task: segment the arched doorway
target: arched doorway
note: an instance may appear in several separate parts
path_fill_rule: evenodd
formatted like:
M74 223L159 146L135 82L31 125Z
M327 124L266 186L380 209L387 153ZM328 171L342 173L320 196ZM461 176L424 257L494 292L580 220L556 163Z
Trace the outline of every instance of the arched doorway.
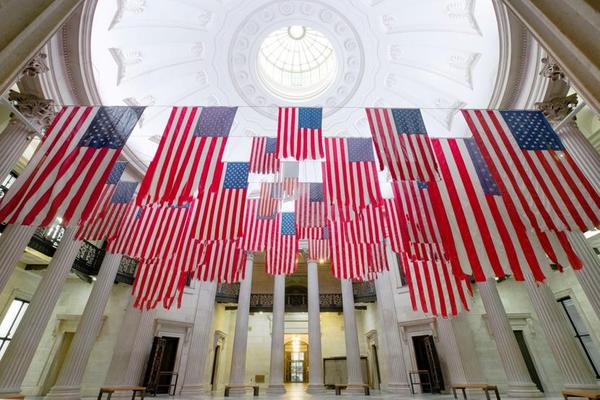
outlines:
M285 359L285 383L308 383L308 371L309 367L308 350L308 343L306 335L286 335L286 340L284 345Z

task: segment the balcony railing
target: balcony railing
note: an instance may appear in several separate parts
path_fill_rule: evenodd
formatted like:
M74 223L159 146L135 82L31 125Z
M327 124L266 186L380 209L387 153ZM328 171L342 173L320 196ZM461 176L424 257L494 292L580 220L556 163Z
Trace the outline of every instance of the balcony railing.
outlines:
M353 285L354 301L357 303L369 303L376 302L377 298L376 296L375 283L372 281L363 282L355 283Z

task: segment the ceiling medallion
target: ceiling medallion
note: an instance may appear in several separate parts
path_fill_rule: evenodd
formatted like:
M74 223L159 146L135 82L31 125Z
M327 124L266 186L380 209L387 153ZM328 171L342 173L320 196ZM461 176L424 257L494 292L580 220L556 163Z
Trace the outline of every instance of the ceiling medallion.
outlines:
M255 111L274 119L278 116L275 107L296 104L299 100L313 106L331 107L324 112L324 117L337 111L333 107L343 107L350 100L360 84L365 64L363 46L357 31L347 18L336 10L320 2L294 0L285 2L275 1L254 10L241 22L233 36L229 50L228 60L231 79L238 93L248 105L256 106ZM282 29L290 40L304 41L313 31L323 36L332 48L331 52L334 57L335 69L307 95L296 96L279 90L273 90L265 81L264 69L259 72L261 62L259 55L261 46L270 35Z

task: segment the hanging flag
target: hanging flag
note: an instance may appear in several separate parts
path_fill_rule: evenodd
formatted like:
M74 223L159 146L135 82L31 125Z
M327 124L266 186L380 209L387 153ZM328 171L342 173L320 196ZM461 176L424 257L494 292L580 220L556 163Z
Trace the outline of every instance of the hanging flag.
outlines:
M458 276L452 272L448 263L442 261L424 260L411 260L405 252L401 258L402 267L407 281L411 303L413 310L436 316L447 317L457 315L462 309L469 310L467 294L471 294L471 286L467 275Z
M147 310L156 308L160 302L166 310L170 308L176 299L179 308L180 307L184 289L188 276L189 272L177 267L172 264L171 260L160 258L145 260L141 260L138 264L135 278L132 290L132 294L134 298L134 307Z
M317 261L321 262L330 258L330 245L329 240L309 239L308 242L308 259Z
M527 111L463 110L463 115L495 178L509 194L519 209L520 215L528 220L526 224L542 231L552 230L557 231L587 231L600 225L600 197L566 150L558 136L540 111Z
M240 245L243 250L255 252L259 252L264 251L267 241L271 238L271 234L275 221L276 217L268 218L262 218L258 217L258 199L247 199L244 213L243 224L243 231L241 243Z
M138 184L137 182L122 181L117 183L116 187L107 202L101 199L103 206L100 214L80 224L75 235L76 240L108 240L117 236L120 227L123 221L134 206L133 201Z
M200 267L197 272L197 278L203 281L216 281L220 283L226 283L239 282L243 277L246 258L246 253L239 246L238 241L210 241L205 244L200 263Z
M328 229L330 237L331 259L331 264L332 274L338 279L349 279L361 281L368 280L371 276L369 269L370 263L368 245L359 243L353 243L347 240L344 234L344 222L341 220L331 220Z
M375 244L381 244L384 240L384 221L381 207L377 207L371 204L358 212L354 218L346 221L344 225L345 234L350 241L354 243Z
M337 206L348 206L354 209L364 208L369 204L379 204L382 199L377 174L372 147L372 140L368 138L325 138L326 159L323 165L323 180L331 203Z
M227 162L224 171L218 178L218 189L214 192L202 192L192 218L192 237L198 240L232 240L242 237L243 218L248 184L249 164L242 162Z
M322 132L322 108L309 108L301 107L299 108L279 108L278 119L278 130L277 145L279 158L286 158L291 157L297 160L313 159L314 160L323 158L324 154Z
M314 227L324 227L327 222L327 205L325 201L324 190L323 183L303 183L299 185L298 194L298 198L295 204L295 208L297 220L296 222L299 229Z
M530 231L526 230L515 210L508 206L504 196L492 175L474 139L431 139L435 155L439 163L442 182L430 186L439 190L437 195L439 200L437 224L448 229L444 235L444 244L448 244L447 249L452 249L452 256L466 273L472 273L476 281L484 281L491 276L501 278L508 274L513 275L516 280L524 280L523 268L528 268L536 280L544 281L542 267L549 264L539 245L535 244L537 239Z
M299 163L295 161L281 161L281 170L280 174L276 178L276 182L280 183L281 185L282 194L281 199L283 200L296 199L299 183Z
M160 142L156 155L149 165L147 172L141 184L138 199L138 205L156 203L181 204L192 201L196 191L217 191L218 180L214 178L220 174L219 169L223 167L222 160L223 153L237 109L236 107L173 107L170 117Z
M261 182L260 187L258 207L258 218L274 218L277 213L278 209L279 201L281 199L281 195L279 194L281 185L279 183L267 182Z
M436 179L436 166L428 134L419 109L366 108L366 111L381 171L385 167L389 170L393 180L401 180L427 182Z
M253 139L250 158L250 164L249 168L251 173L266 174L273 174L279 172L280 168L280 164L276 149L277 139L269 137L254 137Z
M266 273L276 275L284 274L289 275L295 272L297 265L298 242L295 229L295 214L292 212L283 212L278 215L270 240L266 243Z
M87 219L101 195L104 185L128 138L144 110L144 107L88 107L68 106L61 109L48 131L41 145L24 171L3 198L0 207L0 221L10 224L33 225L45 226L51 224L57 217L61 217L63 226L76 224L81 220Z

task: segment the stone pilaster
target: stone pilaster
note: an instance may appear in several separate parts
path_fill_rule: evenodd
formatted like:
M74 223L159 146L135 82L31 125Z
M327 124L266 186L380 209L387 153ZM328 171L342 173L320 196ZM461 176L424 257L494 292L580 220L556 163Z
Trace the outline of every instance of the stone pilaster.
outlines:
M345 333L346 361L347 366L348 384L363 384L360 359L360 351L357 330L352 280L348 279L341 279L341 286Z
M122 255L108 253L103 260L95 283L90 294L76 332L55 385L46 396L47 399L65 399L76 400L81 398L80 391L84 373L102 322L102 317L112 289L118 270Z
M285 304L285 275L274 275L273 302L273 310L272 327L271 344L270 367L269 385L268 392L273 394L278 393L285 393L285 389L283 385L284 373L284 326Z
M238 306L236 314L235 334L234 338L230 374L230 384L235 385L245 384L247 346L249 314L254 256L252 253L248 253L245 269L245 276L240 285L240 290L238 300ZM230 394L236 396L245 395L246 390L231 390Z
M565 387L571 389L599 389L596 383L595 376L584 357L573 335L566 316L558 303L549 287L544 283L535 281L527 272L525 278L525 284L534 309L543 329L545 336L556 361L565 379Z
M198 292L195 317L190 346L185 376L180 395L187 397L198 397L204 393L210 391L209 384L205 379L205 369L209 352L209 344L211 336L217 286L217 281L212 282L200 282Z
M23 318L0 363L0 394L20 392L21 384L30 365L50 318L53 314L53 310L62 292L68 274L75 259L82 242L73 239L75 231L75 227L68 227L37 289Z
M308 393L316 393L323 392L325 389L323 382L322 354L321 341L320 316L320 303L319 288L318 265L315 260L307 260L307 270L308 322L309 350L310 369L309 370L309 385L307 389Z
M493 278L489 278L486 282L478 282L477 287L485 309L489 323L508 382L508 396L521 398L536 397L542 397L543 395L532 381L516 339L507 316L497 289L496 283Z
M3 232L0 236L0 292L4 289L17 263L22 256L24 251L36 230L36 226L11 225L6 226Z
M386 357L386 368L384 372L386 375L386 390L398 394L404 394L408 395L410 391L407 372L402 347L402 343L397 322L398 322L391 280L392 280L392 275L389 270L379 274L375 282L375 286L377 298L377 305L379 316L379 325L382 330L378 336L382 342L385 351L380 352L381 356ZM386 255L390 269L398 269L397 259L388 241L386 244Z

